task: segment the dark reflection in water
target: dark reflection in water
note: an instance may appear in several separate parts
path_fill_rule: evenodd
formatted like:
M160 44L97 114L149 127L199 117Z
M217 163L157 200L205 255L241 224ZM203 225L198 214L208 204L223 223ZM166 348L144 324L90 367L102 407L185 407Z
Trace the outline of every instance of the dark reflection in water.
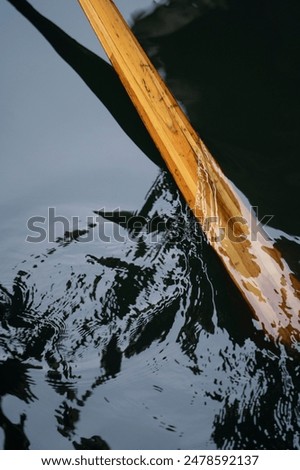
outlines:
M8 394L16 397L28 404L35 398L30 388L32 381L30 378L29 367L17 359L13 358L15 354L12 354L12 357L0 362L0 398ZM30 443L24 432L24 425L26 418L26 414L21 414L19 423L12 423L4 414L0 403L0 425L5 433L4 445L4 449L8 450L21 449L28 449L30 444ZM5 335L2 335L1 342L5 340Z
M31 435L30 425L45 425L34 413L49 388L56 398L46 404L53 408L56 430L47 440L48 448L56 448L60 438L76 449L135 448L137 441L141 448L188 448L291 449L300 448L300 370L298 353L270 342L254 324L250 313L210 248L167 173L162 171L147 195L144 205L138 213L124 212L113 213L94 207L101 216L99 226L109 219L109 226L120 227L126 237L123 243L112 240L109 246L95 237L94 241L86 244L80 242L86 233L97 232L98 226L91 226L82 231L70 232L57 241L54 248L34 259L24 262L11 287L0 286L0 359L1 395L0 424L5 435L4 448L37 448L37 444L25 434ZM158 161L156 152L143 139L139 141L141 125L126 128L127 123L137 119L122 92L108 65L73 40L25 2L10 1L29 19L104 102L132 139L154 160ZM177 68L169 66L166 59L169 37L151 39L148 33L146 41L155 41L155 60L163 60L169 81L178 69L182 80L189 78L189 67L182 73L181 66L188 54L179 54ZM21 411L17 424L10 417L11 409L6 400L12 397L20 401L27 416ZM221 10L217 14L217 27L232 30L232 23L223 26L232 9ZM208 75L213 79L215 70L205 66L206 81L198 89L210 97ZM200 29L193 24L172 35L187 34ZM189 54L192 45L201 49L202 39L189 43ZM215 12L209 9L207 22L211 25ZM247 161L249 154L246 148L239 156ZM191 117L197 125L196 111L191 111ZM205 129L204 117L197 127ZM180 9L184 2L177 1L174 6ZM101 76L101 81L94 86L96 76ZM201 74L196 67L190 74ZM223 119L228 128L234 124ZM207 32L216 30L204 25ZM109 429L113 421L115 425L113 432ZM213 138L212 124L208 133ZM197 22L204 18L197 13ZM140 420L145 437L141 436ZM294 248L296 242L288 241Z
M73 443L76 450L109 450L109 447L105 441L98 436L93 436L89 439L85 438L81 438L80 444L75 442Z

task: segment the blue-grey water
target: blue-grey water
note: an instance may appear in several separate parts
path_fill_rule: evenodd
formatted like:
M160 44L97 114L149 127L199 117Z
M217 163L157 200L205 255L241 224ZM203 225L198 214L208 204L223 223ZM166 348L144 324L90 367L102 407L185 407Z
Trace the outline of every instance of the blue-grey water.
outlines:
M300 386L299 345L288 349L269 340L257 325L193 219L109 67L102 61L105 56L77 2L69 0L64 7L59 0L27 2L2 0L0 7L1 172L0 291L0 447L6 449L218 449L300 449ZM299 80L297 2L275 2L197 1L174 0L157 9L151 1L116 2L173 91L231 179L263 214L274 214L270 230L294 273L299 274L299 101L297 84Z

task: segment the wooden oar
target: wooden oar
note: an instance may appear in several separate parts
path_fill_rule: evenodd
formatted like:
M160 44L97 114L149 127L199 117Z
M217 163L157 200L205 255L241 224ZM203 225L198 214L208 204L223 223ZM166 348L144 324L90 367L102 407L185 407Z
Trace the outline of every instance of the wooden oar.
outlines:
M78 0L103 46L110 60L173 176L182 194L206 233L208 240L222 261L231 277L252 309L255 316L269 336L289 344L299 340L300 334L300 283L291 272L281 254L266 237L255 216L227 178L194 130L183 112L132 33L119 11L111 0Z

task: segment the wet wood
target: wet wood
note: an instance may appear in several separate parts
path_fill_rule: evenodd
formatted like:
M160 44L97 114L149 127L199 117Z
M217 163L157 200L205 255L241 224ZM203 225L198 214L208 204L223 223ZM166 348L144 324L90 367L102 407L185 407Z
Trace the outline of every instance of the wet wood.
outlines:
M300 339L300 289L299 282L290 271L288 265L267 237L251 209L223 173L217 163L192 127L187 118L151 63L112 1L108 0L78 0L128 93L167 165L187 203L193 211L206 234L208 240L222 261L231 277L252 309L255 317L270 337L291 344Z

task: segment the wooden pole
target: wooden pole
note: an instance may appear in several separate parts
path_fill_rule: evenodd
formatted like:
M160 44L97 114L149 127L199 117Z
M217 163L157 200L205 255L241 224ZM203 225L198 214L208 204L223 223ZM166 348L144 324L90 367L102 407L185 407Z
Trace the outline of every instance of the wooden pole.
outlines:
M143 121L175 180L179 189L207 235L207 239L222 261L231 277L252 309L255 317L261 324L270 337L289 344L299 340L300 334L300 283L290 271L288 266L281 254L266 237L255 216L225 175L192 127L185 115L146 55L116 7L111 0L78 0Z

